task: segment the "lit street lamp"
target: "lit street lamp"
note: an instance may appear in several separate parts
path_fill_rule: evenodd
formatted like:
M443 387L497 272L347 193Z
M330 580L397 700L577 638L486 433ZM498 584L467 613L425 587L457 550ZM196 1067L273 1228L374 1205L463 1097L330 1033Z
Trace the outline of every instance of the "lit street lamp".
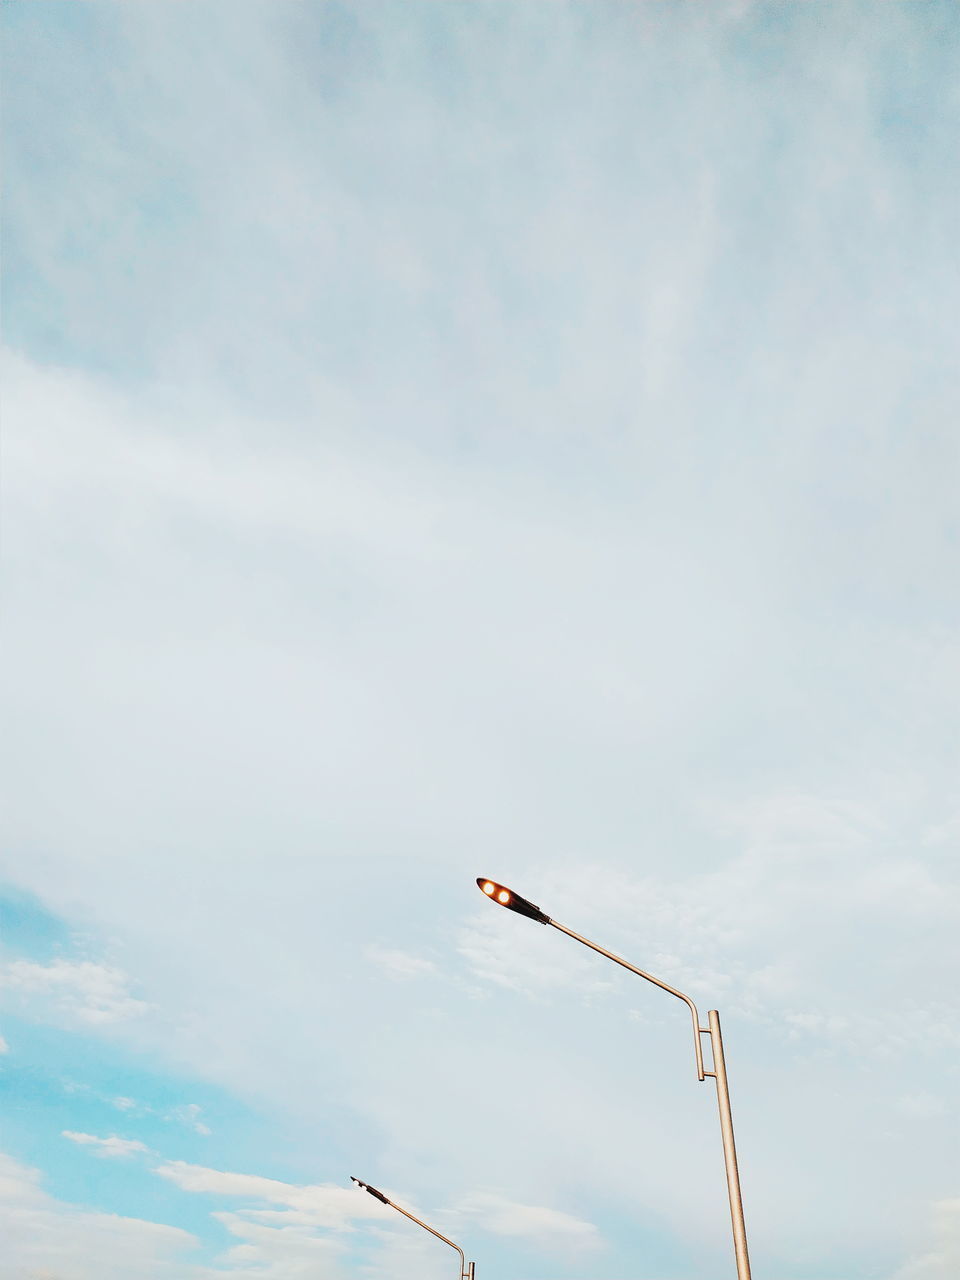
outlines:
M751 1276L727 1079L719 1017L716 1009L708 1012L708 1028L701 1027L698 1012L691 998L547 916L539 907L499 883L478 876L477 884L486 895L506 908L543 924L552 926L565 934L685 1002L692 1016L697 1074L701 1083L708 1076L715 1079L716 1084L738 1280L749 1280ZM705 1070L701 1038L709 1034L712 1050L712 1070Z
M457 1251L460 1258L460 1280L474 1280L475 1266L473 1262L466 1262L463 1251L460 1247L411 1213L388 1199L382 1192L357 1178L351 1175L351 1180L383 1204L393 1208L426 1230Z

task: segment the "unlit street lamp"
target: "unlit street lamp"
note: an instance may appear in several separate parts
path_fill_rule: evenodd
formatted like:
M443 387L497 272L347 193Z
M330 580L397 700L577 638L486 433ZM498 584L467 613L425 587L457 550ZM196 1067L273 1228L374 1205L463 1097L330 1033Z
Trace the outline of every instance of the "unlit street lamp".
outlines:
M738 1280L750 1280L750 1269L732 1119L719 1016L715 1009L708 1012L708 1028L701 1027L697 1009L691 998L547 916L539 907L497 882L478 877L477 884L486 895L504 907L546 925L550 925L572 938L685 1002L690 1010L692 1018L698 1079L702 1082L708 1076L715 1079L716 1084ZM701 1038L708 1034L711 1042L713 1070L705 1070Z
M460 1258L460 1280L474 1280L475 1266L473 1262L466 1262L463 1250L455 1243L405 1209L388 1199L382 1192L357 1178L351 1175L351 1180L383 1204L393 1208L457 1251Z

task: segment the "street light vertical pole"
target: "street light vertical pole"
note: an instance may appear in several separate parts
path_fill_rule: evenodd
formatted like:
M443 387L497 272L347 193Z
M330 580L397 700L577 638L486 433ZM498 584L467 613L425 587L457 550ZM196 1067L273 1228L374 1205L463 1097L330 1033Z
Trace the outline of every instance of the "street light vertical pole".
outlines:
M719 1016L717 1010L710 1010L707 1015L712 1051L714 1071L704 1073L715 1075L734 1244L738 1280L751 1280L751 1276L731 1109Z

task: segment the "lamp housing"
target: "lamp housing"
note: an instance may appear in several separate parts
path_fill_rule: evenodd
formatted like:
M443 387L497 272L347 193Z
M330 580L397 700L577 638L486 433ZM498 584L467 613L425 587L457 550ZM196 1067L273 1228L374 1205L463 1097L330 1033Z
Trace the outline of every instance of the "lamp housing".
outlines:
M544 925L552 923L550 918L539 907L507 887L488 878L478 877L477 883L482 892L503 907L534 920Z
M384 1194L377 1189L363 1182L359 1179L351 1175L351 1180L357 1184L362 1189L366 1191L372 1196L384 1204L390 1206L391 1203Z

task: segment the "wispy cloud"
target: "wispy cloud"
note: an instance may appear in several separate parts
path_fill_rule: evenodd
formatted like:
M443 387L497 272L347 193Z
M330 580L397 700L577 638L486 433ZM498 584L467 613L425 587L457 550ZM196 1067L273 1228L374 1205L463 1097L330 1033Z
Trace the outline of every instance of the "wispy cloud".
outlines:
M146 1153L150 1150L145 1144L137 1140L126 1139L113 1135L104 1138L80 1132L64 1130L62 1136L74 1143L93 1147L96 1155L106 1158L124 1158L141 1153Z
M496 1235L519 1238L538 1248L554 1253L593 1251L603 1245L602 1237L595 1225L571 1214L547 1207L514 1203L500 1196L488 1193L478 1193L459 1203L458 1212L482 1221L484 1230Z
M183 1104L169 1112L165 1118L173 1119L185 1125L201 1136L208 1136L212 1133L208 1125L200 1119L202 1108L197 1104Z
M300 1186L251 1174L222 1171L179 1161L168 1161L155 1169L158 1175L174 1183L184 1191L283 1205L309 1217L311 1225L345 1230L354 1218L389 1219L389 1211L369 1197L358 1195L353 1189L334 1185Z
M200 1280L201 1272L183 1258L200 1244L193 1234L176 1227L130 1217L93 1211L54 1199L42 1189L38 1172L0 1153L0 1232L4 1241L4 1262L14 1274L47 1279L63 1275L65 1265L77 1280L170 1280Z
M403 950L371 946L366 949L365 955L374 965L389 977L396 980L405 980L434 975L437 971L435 963L429 959Z
M94 1026L116 1023L143 1015L149 1008L148 1004L132 996L128 976L114 967L87 961L54 960L45 964L23 959L13 959L0 966L0 993L35 1015L68 1024Z
M928 1247L921 1250L896 1272L893 1280L954 1280L960 1266L960 1199L947 1199L933 1205L931 1239Z

